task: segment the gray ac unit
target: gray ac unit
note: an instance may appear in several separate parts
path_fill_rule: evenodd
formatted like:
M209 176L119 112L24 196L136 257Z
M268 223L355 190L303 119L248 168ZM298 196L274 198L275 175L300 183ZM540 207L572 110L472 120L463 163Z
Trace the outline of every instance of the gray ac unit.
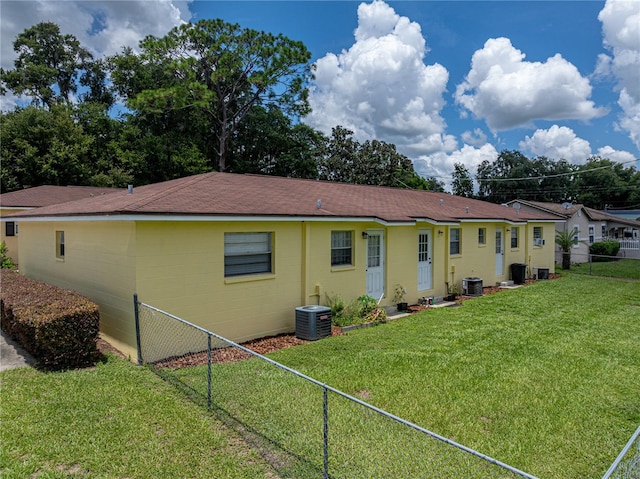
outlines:
M482 278L473 277L463 278L462 282L463 294L467 296L482 296L483 292Z
M295 311L295 334L298 339L309 340L316 340L324 337L331 336L331 308L324 306L310 305L306 306L297 307Z

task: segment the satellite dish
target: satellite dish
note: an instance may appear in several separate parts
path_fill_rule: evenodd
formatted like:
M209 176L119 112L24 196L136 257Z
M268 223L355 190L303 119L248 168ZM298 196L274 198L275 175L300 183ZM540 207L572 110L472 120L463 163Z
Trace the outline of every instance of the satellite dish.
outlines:
M571 202L564 202L563 204L562 202L562 207L567 210L571 208L573 206Z
M519 211L521 208L521 204L517 202L514 202L512 206L515 210Z

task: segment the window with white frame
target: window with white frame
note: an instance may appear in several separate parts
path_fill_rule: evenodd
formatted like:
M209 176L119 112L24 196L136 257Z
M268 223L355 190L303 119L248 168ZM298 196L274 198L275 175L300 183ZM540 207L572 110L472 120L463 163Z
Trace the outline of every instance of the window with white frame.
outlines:
M602 224L601 225L601 236L603 239L607 238L607 227L605 223L604 223Z
M544 243L543 234L543 228L539 226L534 226L533 229L533 245L536 246L542 246L546 243Z
M353 231L331 231L331 266L338 266L353 265Z
M593 244L595 241L595 226L593 225L589 225L588 228L589 234L588 241L589 239L589 244Z
M268 232L261 232L257 233L225 233L224 238L224 262L225 260L224 273L224 277L269 273L273 272L272 259L272 233Z
M574 234L574 238L573 247L575 248L579 246L579 233L580 233L578 225L574 225L573 228Z
M519 244L519 227L512 227L511 230L511 248L518 248Z
M461 254L461 228L450 228L450 255L454 255Z
M478 244L481 245L485 245L486 243L486 228L482 227L480 228L478 228Z
M64 259L65 255L65 235L64 231L56 231L56 258L60 259Z

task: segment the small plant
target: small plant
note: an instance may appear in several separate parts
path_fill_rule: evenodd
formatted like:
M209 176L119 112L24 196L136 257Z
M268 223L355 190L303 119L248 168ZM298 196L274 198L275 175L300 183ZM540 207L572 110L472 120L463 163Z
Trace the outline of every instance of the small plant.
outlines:
M7 249L6 245L3 240L0 244L0 265L1 269L15 269L15 265L11 258L7 256Z
M393 302L397 304L405 302L406 289L400 284L396 284L394 291L394 293Z
M373 298L367 295L363 295L347 303L343 299L339 294L332 295L326 294L327 304L332 309L332 324L341 327L372 322L376 324L386 322L387 317L384 309L379 307L377 301Z

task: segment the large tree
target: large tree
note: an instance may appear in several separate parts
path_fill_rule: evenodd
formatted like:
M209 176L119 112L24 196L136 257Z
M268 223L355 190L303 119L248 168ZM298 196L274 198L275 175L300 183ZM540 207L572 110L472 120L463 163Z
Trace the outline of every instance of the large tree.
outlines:
M640 203L640 173L633 166L626 168L620 163L614 162L608 159L595 156L588 159L586 163L578 168L576 173L577 201L587 206L598 209L629 207Z
M472 178L468 169L463 163L455 163L454 168L452 184L452 193L455 195L471 198L474 194L474 187Z
M62 35L57 24L49 22L43 22L26 29L23 33L19 34L13 44L17 57L14 63L14 70L2 71L2 81L5 87L18 95L25 95L31 97L34 103L51 108L53 104L63 101L69 103L77 91L80 72L91 62L92 56L73 35Z
M127 49L111 59L113 70L112 78L120 94L126 98L128 107L141 116L172 117L174 121L190 122L197 115L206 129L202 134L215 140L207 144L209 161L222 172L227 169L229 143L235 130L254 105L276 105L287 113L302 115L309 112L306 83L310 76L310 53L303 43L291 40L286 37L245 28L216 19L184 24L161 38L149 36L140 43L140 56Z

